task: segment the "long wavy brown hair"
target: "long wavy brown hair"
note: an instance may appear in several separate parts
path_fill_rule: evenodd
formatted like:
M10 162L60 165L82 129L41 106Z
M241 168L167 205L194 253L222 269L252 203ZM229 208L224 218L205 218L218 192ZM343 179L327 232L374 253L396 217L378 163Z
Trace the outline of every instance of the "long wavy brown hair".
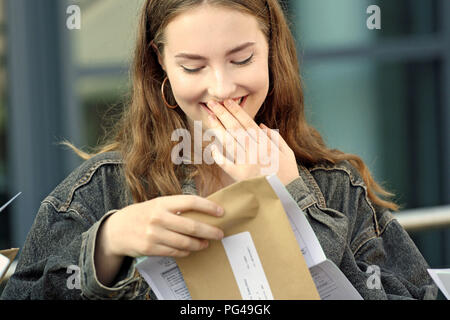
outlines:
M320 163L334 164L347 159L360 173L367 187L368 196L372 203L395 211L399 207L392 202L381 198L393 196L375 182L368 169L360 157L333 149L327 148L321 136L306 120L304 110L304 99L294 39L284 14L284 9L277 0L147 0L143 7L138 28L137 40L131 72L132 84L132 96L129 105L125 108L119 124L113 129L109 142L97 148L97 152L89 154L78 149L68 143L82 158L87 159L99 153L116 150L122 154L124 161L124 175L135 202L142 202L158 196L181 194L181 181L186 178L186 171L191 176L200 175L202 181L211 180L220 181L213 165L187 165L192 170L183 170L181 165L175 165L171 160L171 151L176 142L171 142L171 135L174 130L181 128L190 129L186 116L180 108L170 109L164 105L161 95L161 84L166 75L159 64L157 55L152 48L153 43L162 55L164 48L164 29L170 21L183 12L203 4L215 5L233 9L255 16L269 44L269 62L270 90L274 92L268 96L255 117L255 123L263 123L269 127L277 129L296 155L297 161L306 167L310 167ZM166 98L171 105L177 104L172 94L168 91Z

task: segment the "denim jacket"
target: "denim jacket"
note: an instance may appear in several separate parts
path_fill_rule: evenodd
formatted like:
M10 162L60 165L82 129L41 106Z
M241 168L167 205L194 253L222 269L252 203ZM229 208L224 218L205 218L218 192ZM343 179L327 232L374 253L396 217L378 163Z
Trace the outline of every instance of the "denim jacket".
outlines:
M108 287L100 283L96 276L94 261L94 253L96 238L99 227L106 218L118 210L132 203L132 197L125 183L123 171L123 161L117 152L108 152L96 156L86 161L74 171L43 200L19 257L17 266L2 295L1 299L157 299L152 291L134 267L134 259L126 257L113 285ZM369 201L365 184L355 168L345 161L336 165L319 165L309 168L298 165L300 176L285 187L306 215L328 259L332 260L342 271L364 299L436 299L437 288L427 273L428 265L408 235L388 210L376 206ZM183 182L181 191L185 194L197 194L195 183L190 179ZM373 282L374 271L379 270L379 283Z

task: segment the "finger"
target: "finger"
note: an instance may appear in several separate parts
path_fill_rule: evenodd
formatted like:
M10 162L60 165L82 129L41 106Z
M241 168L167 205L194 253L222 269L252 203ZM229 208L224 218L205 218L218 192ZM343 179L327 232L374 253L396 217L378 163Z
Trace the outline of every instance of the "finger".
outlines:
M222 124L217 118L215 115L208 114L209 127L215 131L223 130L226 131L226 130Z
M279 158L282 153L281 152L278 146L274 143L270 137L270 129L264 128L261 124L261 131L260 136L258 147L258 160L260 165L273 167L272 166L279 162Z
M252 129L256 131L259 129L257 124L256 123L243 109L237 102L231 99L228 99L224 101L224 105L227 109L234 117L234 118L238 120L241 125L245 130Z
M220 146L220 150L225 149L224 153L226 158L230 159L230 161L235 162L237 156L245 156L246 151L245 147L242 143L242 139L236 139L236 137L232 136L230 131L223 129L222 125L218 119L214 116L209 115L209 119L212 129L212 133L215 138L219 142Z
M243 142L242 138L248 135L247 131L235 117L225 107L218 103L214 101L208 102L208 107L214 112L217 117L218 121L220 121L224 128L234 139L237 143L237 147L239 146L241 150L240 151L238 147L238 152L245 152L245 146Z
M164 202L165 209L173 213L180 212L191 211L195 211L208 214L214 216L223 216L223 208L217 204L212 201L202 197L194 195L176 195L174 196L170 196L159 199Z
M250 137L258 144L268 138L266 134L262 131L260 126L257 125L253 118L250 117L237 102L231 99L227 99L224 103L225 106L230 112L240 123L249 137ZM239 138L236 139L240 142ZM248 150L247 148L244 150Z
M232 139L233 154L237 152L245 155L245 145L243 142L246 136L248 136L247 132L228 110L220 104L214 101L208 102L208 106L214 113L215 111L215 116L211 116L209 117L211 125L212 126L217 129L222 129L226 132L223 137ZM227 153L230 152L227 144Z
M240 129L238 128L243 128L239 121L222 105L212 100L207 103L208 108L213 112L220 121L225 129L232 131Z
M278 147L282 153L287 154L292 150L283 138L279 132L279 130L273 129L268 128L267 126L261 123L261 127L265 129L267 129L268 135L267 133L268 136L274 144L274 145Z
M205 223L200 222L193 219L181 216L172 215L168 215L161 223L163 227L174 232L193 237L200 239L213 240L220 240L223 238L224 234L222 230L218 228Z
M163 245L182 251L199 251L207 248L209 244L208 240L200 239L175 232L165 229L161 231L161 239L162 241L158 244Z
M148 252L144 252L142 253L146 256L159 256L178 257L185 257L189 255L191 251L179 250L165 245L157 244L156 244L151 247L151 250L146 251Z
M261 130L262 128L262 133L263 137L261 139L261 143L264 143L264 146L268 147L267 148L268 154L271 154L272 150L276 150L279 151L279 146L273 142L272 137L270 129L266 127L262 124L260 124Z
M219 151L215 145L211 147L211 152L214 160L225 172L231 176L233 176L232 173L234 166L235 168L235 164L234 162L229 160L223 153ZM236 159L237 157L233 158Z

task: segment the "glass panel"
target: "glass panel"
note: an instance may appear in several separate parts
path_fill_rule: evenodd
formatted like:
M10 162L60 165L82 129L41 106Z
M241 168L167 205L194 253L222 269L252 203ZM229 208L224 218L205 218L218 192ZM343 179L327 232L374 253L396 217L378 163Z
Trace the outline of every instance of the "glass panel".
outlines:
M396 195L395 200L404 209L441 205L440 193L441 177L439 170L441 153L439 146L438 92L437 71L442 67L436 62L394 63L377 63L365 59L321 62L304 66L303 76L305 84L306 115L310 121L322 134L329 147L341 149L343 151L360 155L366 163L377 181ZM448 232L431 230L411 234L412 238L432 268L445 267L448 242Z
M85 77L79 80L78 87L78 93L81 110L81 126L82 139L89 148L94 147L101 142L110 126L114 124L114 120L122 109L123 103L127 102L131 90L128 84L128 79L127 75L120 76L112 76L108 77L94 76Z
M82 20L81 29L76 31L75 46L75 58L80 68L127 64L133 49L139 12L144 0L130 0L126 1L118 0L90 0L81 3L80 7Z
M445 203L440 187L442 183L440 158L444 158L439 149L439 133L444 128L439 128L438 109L442 102L438 92L440 73L443 69L442 61L431 61L404 63L378 63L363 57L356 59L346 59L327 61L320 59L306 61L303 70L308 118L323 134L329 146L360 155L372 171L377 181L396 194L396 200L404 209L439 205ZM373 46L384 40L402 40L409 36L429 36L442 31L438 28L442 23L438 18L438 1L407 0L375 1L361 0L321 0L317 1L297 0L288 3L300 52L333 50L355 47ZM432 268L448 267L449 232L441 229L419 232L410 235ZM381 10L381 30L368 30L366 20L370 15L365 12L370 4L378 5Z
M397 194L397 199L404 208L412 208L439 204L439 151L437 143L438 131L438 112L436 84L436 64L431 62L406 64L390 63L377 63L363 59L315 63L305 66L302 73L305 84L305 95L307 118L323 135L329 146L343 151L360 155L369 167L377 180L382 183L390 190Z
M6 128L7 122L6 89L6 31L4 9L4 0L0 0L0 206L1 206L8 201L10 196L8 192L7 183L7 126ZM10 238L9 225L9 208L0 213L0 249L4 249L9 247Z
M84 144L91 148L99 144L104 136L108 126L106 119L119 112L130 91L128 83L129 78L128 71L128 66L131 60L135 42L136 31L140 10L145 0L134 0L125 2L121 0L87 0L80 3L82 18L81 29L77 32L74 40L75 54L75 60L80 76L77 82L77 94L80 107L82 126L80 130Z
M305 99L307 118L320 132L329 146L350 153L355 153L361 156L377 176L382 174L382 164L376 156L380 154L382 143L379 128L381 114L377 108L376 95L376 72L375 65L364 60L353 61L342 61L338 63L325 63L305 65L302 73L305 86Z
M410 35L424 35L436 32L436 16L437 0L426 1L420 0L393 0L389 1L373 0L320 0L316 1L304 0L296 0L289 3L292 20L295 26L295 32L300 46L308 50L357 46L362 46L374 43L378 40ZM366 21L372 14L366 14L367 8L373 4L378 5L381 13L381 30L368 30Z

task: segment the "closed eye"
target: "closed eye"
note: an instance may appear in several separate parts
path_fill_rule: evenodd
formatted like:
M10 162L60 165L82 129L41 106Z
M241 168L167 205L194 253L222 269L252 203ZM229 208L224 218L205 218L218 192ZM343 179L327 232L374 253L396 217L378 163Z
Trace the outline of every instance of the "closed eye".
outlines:
M204 68L205 67L201 67L193 69L186 68L185 66L181 66L185 72L190 73L194 73L198 72Z
M244 65L250 63L253 57L253 54L250 54L252 55L248 58L242 61L234 62L233 63L237 65Z
M236 61L232 62L233 64L238 65L244 65L248 64L252 61L253 55L253 53L250 57L242 61ZM181 66L184 71L188 73L195 73L200 71L204 68L203 66L198 68L192 69L188 68L184 66Z

